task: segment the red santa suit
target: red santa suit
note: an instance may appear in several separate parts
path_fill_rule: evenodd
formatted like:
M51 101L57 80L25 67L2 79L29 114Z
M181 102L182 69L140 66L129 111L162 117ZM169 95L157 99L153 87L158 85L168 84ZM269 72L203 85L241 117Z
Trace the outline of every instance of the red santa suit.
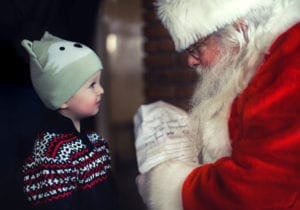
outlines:
M263 60L258 62L262 65L251 69L253 73L248 84L234 99L228 107L228 118L223 122L231 148L223 154L227 157L216 158L203 165L186 164L176 160L163 163L153 169L148 173L144 174L137 180L140 192L144 201L150 209L164 210L265 210L300 209L300 22L300 0L254 0L244 1L232 0L228 1L182 0L158 0L158 16L169 31L174 41L176 49L180 51L195 43L199 37L203 37L226 25L234 22L237 17L243 17L250 14L255 15L256 10L262 6L270 9L268 22L258 29L259 34L253 35L254 39L250 59L259 51ZM215 129L212 133L217 135L219 130ZM265 22L264 18L258 21Z
M300 209L300 24L297 24L277 39L270 49L270 53L247 88L236 98L232 106L229 122L229 130L232 143L232 157L224 157L212 164L208 164L194 169L188 176L184 182L182 190L184 210L215 210L219 209L228 210L281 209Z

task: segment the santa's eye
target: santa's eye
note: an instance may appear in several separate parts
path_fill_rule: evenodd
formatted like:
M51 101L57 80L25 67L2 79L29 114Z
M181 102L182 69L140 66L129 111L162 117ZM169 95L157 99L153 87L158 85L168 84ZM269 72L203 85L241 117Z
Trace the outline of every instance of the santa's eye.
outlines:
M62 51L66 50L65 49L65 47L60 47L59 49Z

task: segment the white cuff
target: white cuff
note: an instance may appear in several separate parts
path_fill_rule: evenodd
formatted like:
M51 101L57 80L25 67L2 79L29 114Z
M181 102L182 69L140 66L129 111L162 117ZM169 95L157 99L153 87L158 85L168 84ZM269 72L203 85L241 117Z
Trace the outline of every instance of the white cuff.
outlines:
M164 163L163 163L154 168L149 172L145 174L140 176L137 181L140 193L142 196L144 201L150 210L182 210L182 186L186 178L197 165L189 164L178 161L169 161Z

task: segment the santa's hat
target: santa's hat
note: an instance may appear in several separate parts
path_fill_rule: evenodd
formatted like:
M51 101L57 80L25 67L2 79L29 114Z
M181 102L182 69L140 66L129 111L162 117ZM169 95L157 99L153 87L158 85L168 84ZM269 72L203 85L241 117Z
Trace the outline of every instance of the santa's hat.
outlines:
M196 42L199 38L204 37L214 32L228 24L246 15L251 11L255 12L256 9L268 6L276 0L248 0L244 1L240 0L157 0L156 4L157 8L158 16L164 25L168 30L173 39L177 51L184 50L192 44Z

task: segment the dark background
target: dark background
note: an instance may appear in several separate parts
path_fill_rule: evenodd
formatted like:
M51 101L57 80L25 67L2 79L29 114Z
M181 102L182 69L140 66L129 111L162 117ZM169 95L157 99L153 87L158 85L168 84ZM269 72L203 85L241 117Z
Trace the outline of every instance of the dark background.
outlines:
M94 26L98 9L100 5L101 0L89 0L87 4L83 2L85 1L75 0L2 0L0 4L0 19L1 35L0 33L1 60L2 68L6 66L5 70L7 74L1 77L1 84L8 84L6 83L21 85L30 83L28 67L25 61L27 60L25 52L20 45L20 41L25 38L31 40L40 39L46 29L53 34L64 38L84 43L92 47L92 40L94 33Z
M44 110L43 106L34 92L31 85L29 69L28 57L26 53L22 48L20 44L22 39L35 40L40 39L46 29L54 35L67 39L83 43L93 48L92 44L94 33L96 17L98 10L100 6L101 0L89 0L88 2L80 0L1 0L0 7L0 62L1 66L0 87L0 139L1 144L0 151L0 165L1 169L0 176L0 208L4 210L25 210L29 208L20 188L18 177L18 170L20 170L19 161L22 157L22 148L32 144L34 129L41 119Z

